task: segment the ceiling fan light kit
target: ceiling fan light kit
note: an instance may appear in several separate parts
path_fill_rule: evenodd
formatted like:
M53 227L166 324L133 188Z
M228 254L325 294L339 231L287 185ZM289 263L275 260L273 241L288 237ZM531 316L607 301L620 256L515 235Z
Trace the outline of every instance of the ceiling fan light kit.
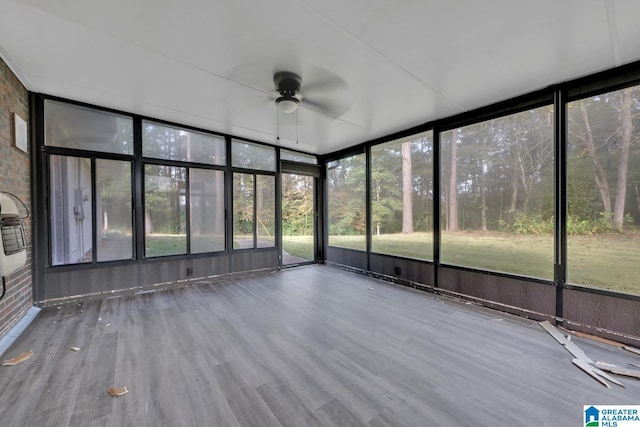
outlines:
M282 96L278 98L277 97L276 102L277 106L280 112L288 114L296 111L298 107L299 101L297 98L293 97L290 98Z

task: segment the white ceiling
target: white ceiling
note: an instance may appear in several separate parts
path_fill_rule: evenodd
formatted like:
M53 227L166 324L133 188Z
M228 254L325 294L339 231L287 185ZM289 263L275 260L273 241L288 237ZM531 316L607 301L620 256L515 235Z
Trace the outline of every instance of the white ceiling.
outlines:
M319 154L327 153L430 121L640 59L640 0L273 0L0 0L0 54L29 90L62 97ZM298 113L298 145L294 116L280 115L280 143L275 140L278 131L273 73L284 70L298 73L315 101L339 106L335 118L303 106ZM321 86L328 81L337 83L331 86ZM319 87L327 90L311 92Z

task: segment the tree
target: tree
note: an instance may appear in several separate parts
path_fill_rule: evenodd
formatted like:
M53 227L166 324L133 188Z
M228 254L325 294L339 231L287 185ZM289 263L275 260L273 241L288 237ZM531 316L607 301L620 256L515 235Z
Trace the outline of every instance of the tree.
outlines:
M590 160L592 167L592 184L596 189L601 205L600 209L590 212L574 204L576 200L587 200L586 195L571 193L573 201L573 209L590 215L584 220L598 220L602 218L607 219L613 228L622 229L625 218L625 210L627 206L627 188L630 178L635 186L635 173L630 177L629 164L632 154L633 143L638 138L634 136L634 112L640 108L637 95L637 86L580 100L569 105L570 117L570 132L576 142L572 147L575 153L572 162L577 162L583 155Z
M594 171L594 177L595 183L600 195L605 215L610 215L611 211L611 203L610 194L606 172L601 164L599 156L598 156L588 112L586 102L580 102L579 107L583 123L581 139L586 151L586 153L592 163Z
M458 231L458 218L457 195L457 141L458 139L457 130L452 130L450 138L451 153L450 160L450 171L448 195L449 195L448 204L448 231Z
M402 233L408 234L414 232L413 219L413 177L412 170L411 147L411 142L408 141L403 143L401 147L402 163Z
M628 88L622 91L622 107L621 111L622 131L622 141L620 145L620 150L618 162L618 167L616 191L615 205L612 220L613 225L619 229L622 229L623 225L626 196L629 154L632 138L633 127L631 110L632 102L631 90Z

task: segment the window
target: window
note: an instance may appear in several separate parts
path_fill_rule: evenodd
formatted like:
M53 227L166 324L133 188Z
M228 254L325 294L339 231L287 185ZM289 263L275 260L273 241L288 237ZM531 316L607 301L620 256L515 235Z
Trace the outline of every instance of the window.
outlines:
M233 178L233 244L234 249L254 248L254 231L255 227L254 212L254 174L234 173Z
M131 163L127 161L96 159L96 205L97 213L96 217L97 227L97 262L129 259L133 258L132 196L131 181Z
M58 265L84 263L92 262L94 247L92 237L93 226L92 215L92 205L91 158L50 155L50 226L51 260L52 265Z
M366 250L366 159L365 154L360 154L333 161L327 164L328 204L328 211L329 245L360 250Z
M552 105L538 108L441 133L441 186L441 232L441 262L450 264L549 279L553 279L554 259L554 176L553 111Z
M271 247L275 247L275 176L245 173L234 173L233 177L233 239L234 249L241 249Z
M257 247L275 247L275 177L268 175L256 175L256 215L257 237Z
M145 210L144 214L145 234L145 256L150 257L181 254L186 254L186 205L185 192L186 168L173 166L147 164L144 168L144 180L145 188L144 202Z
M433 169L432 165L433 151L432 132L427 133L406 139L373 146L371 152L371 178L370 182L371 210L372 251L380 253L420 259L433 259L433 208L432 183Z
M567 281L571 283L612 290L630 294L640 294L640 287L637 278L639 272L637 255L640 251L640 243L636 229L640 220L640 85L571 102L567 106L568 126L567 157L568 239L567 262Z
M293 161L295 162L313 164L317 164L317 160L316 156L297 152L283 149L282 148L280 154L281 156L281 160Z
M106 112L55 101L46 100L44 105L45 115L45 144L49 146L86 150L99 152L123 154L133 154L133 122L131 118Z
M236 140L232 141L232 166L238 168L259 170L276 172L276 163L275 148Z
M197 253L217 251L223 251L225 247L225 215L224 192L224 171L199 169L191 168L189 172L190 218L191 253Z
M225 165L226 159L226 146L224 138L207 134L155 123L143 120L143 156L153 158L202 163L214 165Z

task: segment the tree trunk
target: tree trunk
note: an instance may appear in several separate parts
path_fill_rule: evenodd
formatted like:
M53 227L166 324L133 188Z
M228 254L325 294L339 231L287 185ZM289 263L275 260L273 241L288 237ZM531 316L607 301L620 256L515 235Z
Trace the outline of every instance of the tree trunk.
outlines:
M636 202L637 207L640 211L640 191L638 187L638 184L634 182L633 184L635 192Z
M618 168L616 192L614 211L612 221L613 225L619 229L623 228L624 213L626 197L627 177L630 146L631 144L633 127L631 115L631 108L632 102L630 89L625 89L622 93L622 140L618 162Z
M588 155L591 160L594 167L594 174L595 182L600 194L605 214L611 214L611 199L606 174L599 161L597 155L586 107L583 102L580 105L585 127L585 133L584 144Z
M403 207L402 224L402 233L413 233L414 229L413 222L413 211L412 200L413 188L412 175L411 152L411 142L404 142L401 147L402 161L402 187L403 191L402 202Z
M509 212L515 212L517 207L518 189L518 175L517 170L518 162L514 161L513 169L513 173L511 178L511 182L512 190L510 204Z
M451 139L450 143L451 147L451 157L450 170L451 170L449 186L449 212L448 231L458 231L458 219L457 196L457 130L451 130Z
M482 203L481 219L481 223L482 231L487 231L487 225L486 212L488 208L487 209L486 202L486 188L483 187L481 191Z

